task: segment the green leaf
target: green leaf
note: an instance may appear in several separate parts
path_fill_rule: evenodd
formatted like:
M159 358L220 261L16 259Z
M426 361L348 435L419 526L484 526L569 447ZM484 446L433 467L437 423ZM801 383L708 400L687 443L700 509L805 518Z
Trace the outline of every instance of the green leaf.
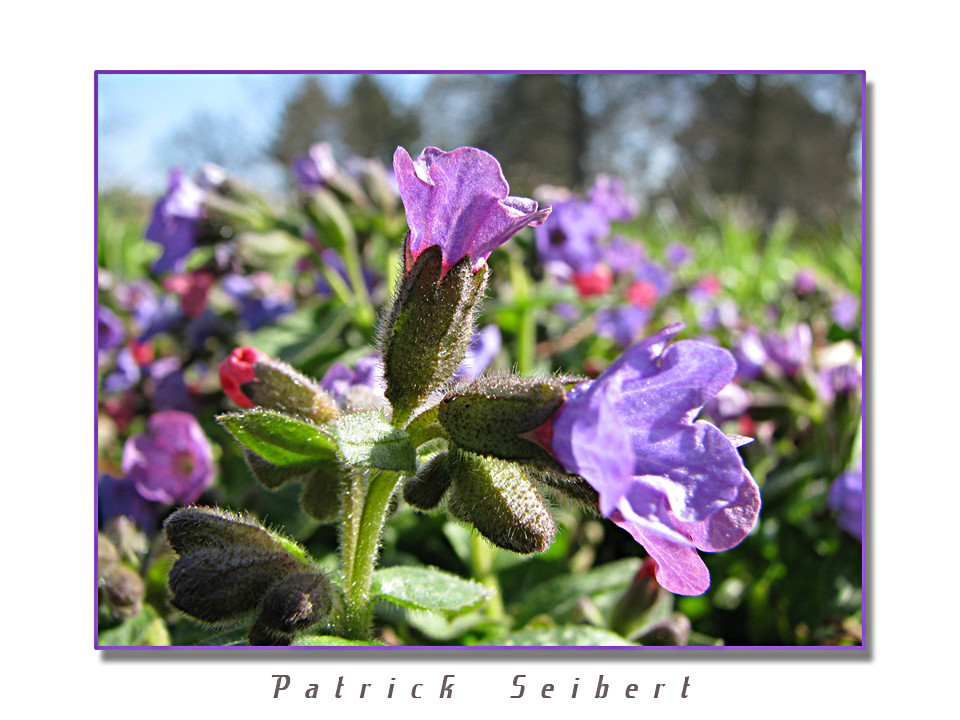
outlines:
M389 601L413 610L442 612L448 615L454 615L476 608L487 599L492 591L480 584L434 568L426 567L396 566L379 570L374 575L371 595L377 599Z
M326 636L305 635L297 637L291 644L294 646L384 646L386 643L350 640L334 636Z
M496 638L490 643L499 646L629 646L633 644L613 632L587 625L568 625L552 628L543 628L525 629Z
M127 619L117 626L99 633L98 638L98 646L165 646L170 645L170 637L166 625L151 605L144 604L141 611L137 616Z
M624 589L630 584L640 565L640 559L629 558L609 563L581 574L560 576L542 584L524 596L515 614L517 625L523 625L537 615L545 614L560 622L567 621L582 597L588 597L604 591Z
M241 444L267 461L276 465L285 466L337 460L335 445L331 438L318 427L279 412L257 408L246 412L220 415L217 419Z
M389 424L381 411L366 411L344 416L337 420L334 426L333 433L341 454L345 461L356 467L364 467L413 473L416 471L416 451L409 437L404 431Z

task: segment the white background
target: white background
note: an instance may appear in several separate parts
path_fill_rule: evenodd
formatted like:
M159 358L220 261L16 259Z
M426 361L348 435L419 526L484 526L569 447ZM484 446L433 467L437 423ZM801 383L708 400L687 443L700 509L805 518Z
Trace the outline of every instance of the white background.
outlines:
M956 439L949 430L956 398L957 181L955 24L937 15L934 2L914 2L905 10L852 10L835 1L786 6L764 2L695 2L673 9L636 3L432 3L391 4L389 15L371 5L351 16L324 3L219 4L209 11L195 1L142 4L98 2L8 14L5 21L3 130L3 344L4 570L3 575L4 705L37 714L91 711L104 718L323 716L381 710L394 716L478 718L504 711L565 717L613 710L639 717L843 717L887 711L922 717L953 695L955 616ZM93 650L94 591L92 546L95 427L92 379L94 274L93 93L96 69L487 70L721 70L866 69L869 83L867 277L868 491L871 495L868 639L870 651L858 659L799 650L787 655L618 655L393 653L385 659L353 654L263 654L237 659L175 652L112 656ZM458 676L454 700L333 700L329 690L342 673L352 684L427 681L430 693L446 672ZM580 676L581 699L508 698L516 673L556 684L561 697ZM663 701L622 699L622 688L633 681L647 694L657 682L667 682ZM271 699L274 673L291 674L295 685L280 700ZM608 699L590 699L599 673L612 685ZM301 694L307 683L320 682L323 700L306 701ZM676 697L686 675L691 677L689 698Z

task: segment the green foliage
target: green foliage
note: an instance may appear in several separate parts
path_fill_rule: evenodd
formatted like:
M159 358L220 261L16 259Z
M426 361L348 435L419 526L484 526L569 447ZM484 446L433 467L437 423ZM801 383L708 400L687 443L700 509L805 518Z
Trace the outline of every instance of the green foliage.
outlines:
M331 437L316 426L275 411L256 409L241 413L229 413L218 417L218 421L243 445L268 462L282 466L300 465L322 461L337 461L336 445Z
M339 451L344 460L355 467L371 468L412 472L416 470L416 451L408 435L402 430L391 425L381 411L366 411L343 416L334 423L332 433L336 440Z
M490 596L491 591L478 583L460 578L455 575L431 567L419 567L400 566L381 569L374 574L372 593L376 599L388 601L412 610L436 612L452 617L476 608Z

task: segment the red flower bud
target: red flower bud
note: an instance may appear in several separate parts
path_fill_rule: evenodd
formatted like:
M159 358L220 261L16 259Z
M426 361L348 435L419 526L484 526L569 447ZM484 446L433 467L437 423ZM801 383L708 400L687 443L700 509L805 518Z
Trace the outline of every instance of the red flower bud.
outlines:
M626 295L628 302L635 306L648 309L654 305L658 296L657 288L651 283L647 281L640 280L633 283L627 290Z
M231 353L222 363L219 369L219 378L224 391L229 398L238 405L245 408L253 408L255 404L241 391L240 386L256 379L253 365L258 362L264 362L269 361L269 356L253 347L241 347L234 349Z
M606 294L612 285L613 281L613 273L606 265L598 264L589 273L574 273L573 280L581 298Z

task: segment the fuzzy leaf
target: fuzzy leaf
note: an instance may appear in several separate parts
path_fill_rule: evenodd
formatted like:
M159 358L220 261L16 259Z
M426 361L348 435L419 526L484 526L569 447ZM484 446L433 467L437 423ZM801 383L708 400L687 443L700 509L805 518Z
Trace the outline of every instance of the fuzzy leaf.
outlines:
M376 572L373 580L372 595L378 599L388 601L415 610L441 612L451 616L477 607L490 595L491 590L480 584L434 568L424 567L397 566L382 569Z
M537 628L520 630L495 639L491 644L502 646L628 646L633 644L618 635L607 630L587 625L567 625L553 628Z
M575 608L580 598L591 596L599 592L624 589L630 585L640 565L640 561L634 557L612 562L593 569L585 573L573 575L563 575L541 584L522 598L515 614L517 624L521 626L537 615L545 614L560 622L566 621Z
M299 465L323 461L337 461L335 442L318 427L278 412L258 408L250 411L220 415L217 419L241 444L267 461L279 466Z
M298 637L290 644L293 646L384 646L386 643L376 642L369 642L350 640L334 636L303 635Z
M333 433L343 459L355 467L364 467L413 473L416 469L416 451L409 437L404 431L389 424L381 411L366 411L344 416L337 420L333 427Z

